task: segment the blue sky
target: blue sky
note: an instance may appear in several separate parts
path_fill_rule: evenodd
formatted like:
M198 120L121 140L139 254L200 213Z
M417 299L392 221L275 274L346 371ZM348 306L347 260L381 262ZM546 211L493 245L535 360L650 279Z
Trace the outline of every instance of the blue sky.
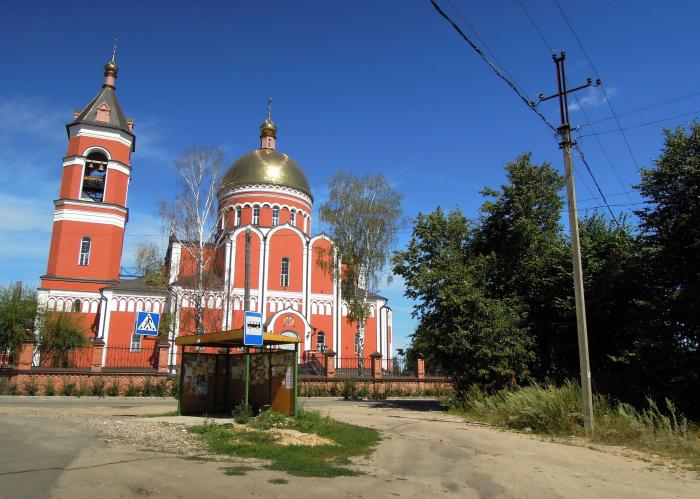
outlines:
M174 186L172 159L193 144L221 146L230 162L257 146L257 127L264 117L267 97L274 98L273 116L279 127L278 148L291 155L304 168L318 204L324 200L326 179L341 167L359 173L383 172L404 196L406 215L458 206L470 216L477 216L481 188L503 183L503 164L530 150L536 162L550 161L561 170L561 155L551 134L438 15L427 0L332 2L268 2L10 2L0 17L0 176L0 284L20 280L34 284L45 271L52 218L52 200L56 197L66 143L65 128L73 110L85 105L101 87L103 65L110 55L113 37L119 38L117 93L126 114L136 119L137 150L134 156L124 265L129 265L138 242L161 239L155 203L170 197ZM638 179L638 166L647 166L660 151L663 127L687 123L700 113L700 95L629 114L625 113L700 91L700 70L695 62L699 47L696 31L700 2L616 1L578 2L559 0L605 83L610 101L624 128L679 115L687 116L625 130L632 155L619 132L600 134L602 149L593 136L579 139L594 173L616 212L630 212L639 196L625 193ZM472 36L468 23L488 49L531 98L554 90L556 73L548 50L516 0L481 2L439 0L441 5ZM552 48L567 50L568 78L573 85L594 74L553 0L522 1ZM601 120L594 128L598 133L617 129L600 89L580 93L582 109L571 109L572 125ZM394 309L396 346L401 346L415 327L400 279L383 289ZM581 208L600 206L590 178L581 171L577 185ZM542 104L541 109L556 124L559 115L554 102ZM399 247L404 245L411 232L400 233Z

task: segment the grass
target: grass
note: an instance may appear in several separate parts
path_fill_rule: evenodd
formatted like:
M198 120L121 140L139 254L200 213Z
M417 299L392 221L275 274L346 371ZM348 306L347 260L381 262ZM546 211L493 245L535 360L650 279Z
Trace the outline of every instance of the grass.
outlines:
M463 415L469 419L494 424L498 426L557 436L581 436L598 443L620 445L650 453L682 460L696 470L700 470L700 430L677 411L672 402L667 399L663 410L649 398L645 408L639 410L626 403L618 402L601 395L594 396L594 433L587 436L583 426L582 403L580 386L570 381L559 387L550 385L534 385L514 390L504 390L489 395L476 386L472 386L461 401L452 403L452 411Z
M317 411L300 410L296 418L281 418L277 415L271 414L263 417L263 421L259 423L251 422L249 431L236 430L232 425L207 424L190 428L189 431L200 435L212 451L219 454L234 455L239 457L269 460L268 469L284 471L297 476L323 477L354 476L362 473L347 467L351 457L370 455L379 440L379 435L376 430L343 423L322 415ZM333 441L336 445L306 446L297 445L283 446L277 443L277 436L264 430L273 427L281 427L293 429L305 433L312 433Z

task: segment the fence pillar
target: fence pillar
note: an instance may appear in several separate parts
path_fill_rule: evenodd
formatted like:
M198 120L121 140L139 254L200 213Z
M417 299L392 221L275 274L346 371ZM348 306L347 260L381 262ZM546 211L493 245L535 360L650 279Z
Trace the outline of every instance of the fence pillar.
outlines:
M157 369L158 373L169 373L169 350L170 344L167 338L161 338L157 346L158 350L158 365Z
M425 377L425 362L423 358L419 358L418 360L417 358L417 375L418 379L424 379Z
M105 346L104 340L101 338L94 338L92 345L91 357L90 370L92 372L102 372L102 362L103 350Z
M371 368L372 378L381 378L382 374L382 354L378 352L373 352L370 356L371 364Z
M35 349L37 344L36 340L30 339L22 342L21 347L19 360L15 368L19 371L27 371L31 370L34 354Z
M335 378L336 371L335 362L336 354L333 350L329 350L325 352L324 361L324 366L326 373L326 378Z

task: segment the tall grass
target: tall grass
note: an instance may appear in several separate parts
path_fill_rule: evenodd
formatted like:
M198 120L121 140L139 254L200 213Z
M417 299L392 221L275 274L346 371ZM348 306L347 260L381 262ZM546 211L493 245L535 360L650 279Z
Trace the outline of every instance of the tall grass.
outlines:
M671 400L665 399L665 407L661 408L648 397L646 407L639 410L628 404L612 400L606 396L596 395L594 399L595 424L593 435L586 435L583 424L581 388L576 383L569 381L560 386L534 384L527 387L488 394L475 385L470 388L462 399L453 401L453 410L466 416L470 419L491 423L499 426L557 436L586 436L597 442L626 446L653 453L683 459L700 468L700 430L679 413Z

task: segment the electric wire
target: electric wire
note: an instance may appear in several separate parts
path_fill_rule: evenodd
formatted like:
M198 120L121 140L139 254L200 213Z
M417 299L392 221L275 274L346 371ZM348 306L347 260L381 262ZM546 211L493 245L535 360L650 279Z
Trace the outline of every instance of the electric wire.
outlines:
M558 133L556 128L540 111L535 108L527 98L508 77L504 75L502 71L488 59L483 52L464 32L440 7L435 0L430 0L432 5L436 10L470 46L495 73L500 78L512 89L527 107L537 114L540 118L555 135Z
M662 101L646 106L618 114L617 117L627 116L666 105L683 100L689 99L695 97L700 96L700 91L691 93L685 94ZM576 127L579 129L590 125L608 121L614 119L614 117L608 117L581 124Z
M594 72L594 74L597 79L601 79L600 75L592 60L581 41L568 17L561 6L559 0L554 0L560 12L576 41L578 45ZM605 85L601 85L601 89L606 102L616 123L618 129L623 138L628 151L638 171L640 169L639 164L633 152L626 135L623 130L618 117L613 108L606 90Z
M626 130L638 128L647 126L683 117L694 115L700 115L700 109L695 111L689 112L676 115L651 121L634 125L627 126L622 128L622 130ZM618 132L618 129L612 129L599 132L594 131L590 133L578 135L579 138L583 138L587 137L603 135Z
M538 25L521 0L518 0L519 5L531 24L550 53L554 53L553 47L549 43ZM583 157L583 154L580 145L574 144L585 165L587 170L593 181L600 195L600 199L607 203L607 200L600 187L590 167ZM598 139L598 145L606 158L619 182L621 183L623 190L626 190L624 183L621 180L607 152L600 141ZM587 116L576 94L572 93L576 103L583 112L587 121L590 121ZM589 193L593 196L592 192L584 181L584 185L587 189ZM632 201L632 200L628 193L629 200ZM616 225L617 221L613 214ZM609 208L610 212L612 216L612 210Z

